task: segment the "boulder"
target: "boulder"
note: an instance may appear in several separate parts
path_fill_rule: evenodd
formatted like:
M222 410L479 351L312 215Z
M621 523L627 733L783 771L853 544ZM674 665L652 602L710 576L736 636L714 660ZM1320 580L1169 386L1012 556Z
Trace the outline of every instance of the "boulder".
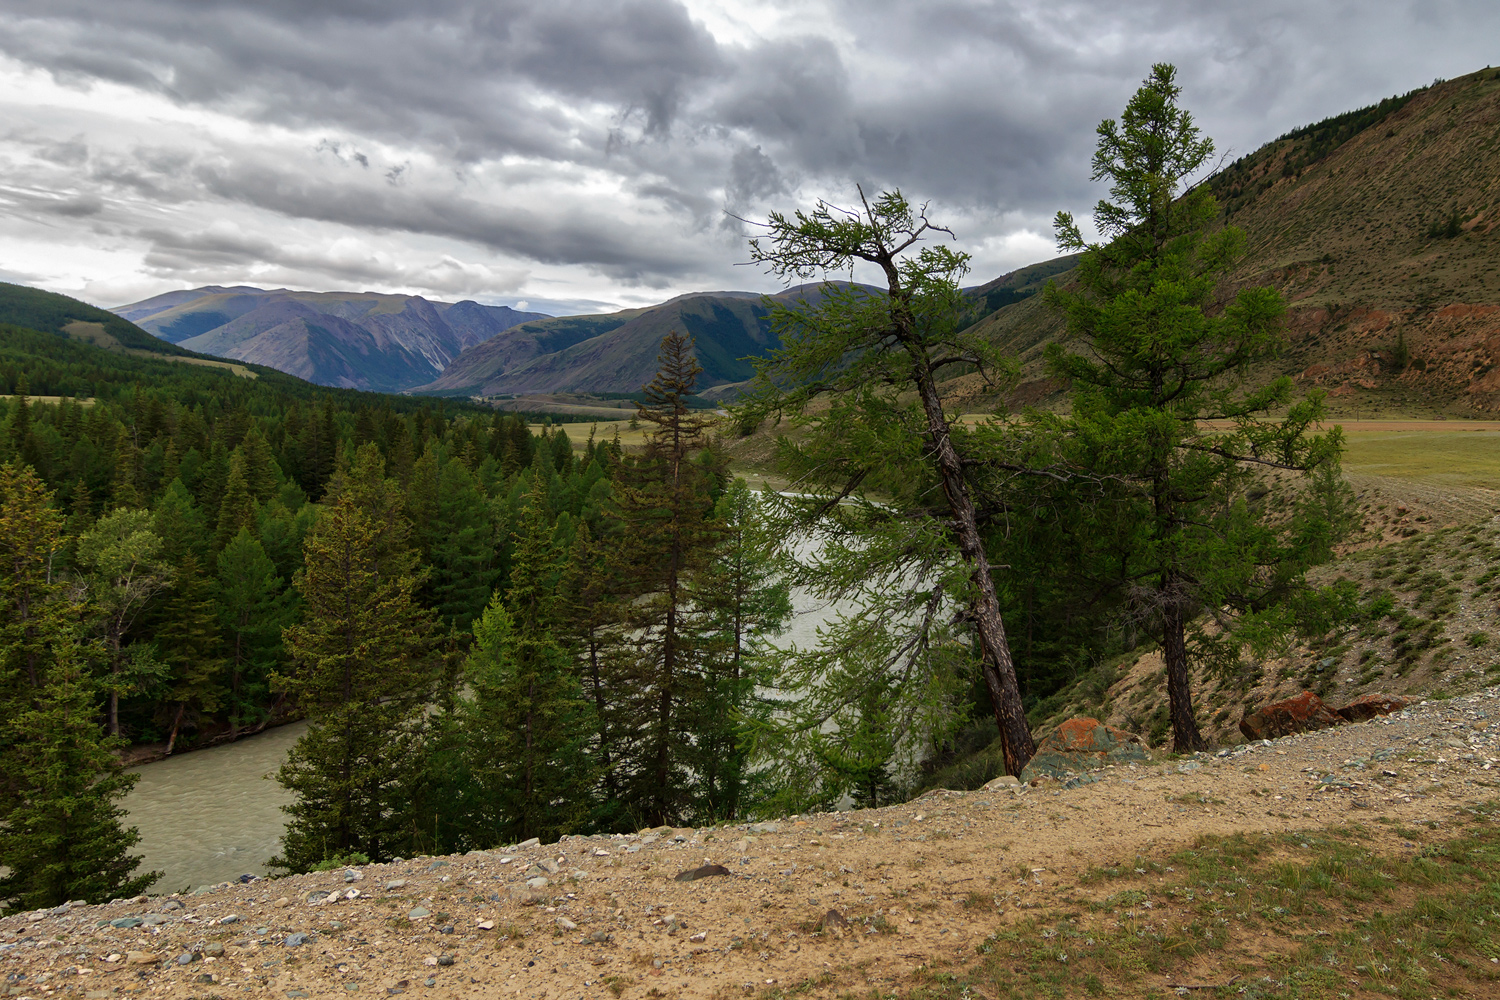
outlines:
M1064 722L1038 744L1036 753L1020 775L1020 782L1029 783L1038 777L1062 778L1101 767L1105 764L1148 760L1149 756L1140 737L1123 730L1105 725L1091 717L1075 717Z
M1265 705L1243 717L1238 726L1248 741L1267 739L1328 728L1342 724L1345 720L1332 710L1316 695L1308 690L1295 697Z
M1368 694L1355 699L1346 705L1334 710L1343 719L1350 722L1361 722L1380 716L1389 715L1404 708L1409 704L1409 700L1398 696L1383 694Z

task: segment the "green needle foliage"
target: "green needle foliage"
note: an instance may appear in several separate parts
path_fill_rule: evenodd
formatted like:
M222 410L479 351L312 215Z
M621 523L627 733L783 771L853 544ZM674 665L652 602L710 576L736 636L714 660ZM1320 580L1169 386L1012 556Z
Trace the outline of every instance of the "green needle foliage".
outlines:
M827 281L797 304L772 312L783 347L758 365L749 399L739 412L742 425L753 426L768 416L790 415L799 436L781 439L777 460L809 500L790 504L791 523L816 528L828 541L798 580L824 599L859 602L862 609L833 625L817 651L807 651L793 667L801 706L792 731L811 741L842 706L861 704L867 691L893 691L890 714L904 738L937 725L937 736L955 723L947 706L955 681L949 624L959 610L981 653L978 667L1000 732L1008 771L1019 773L1034 752L980 524L970 473L978 443L954 426L939 388L943 380L977 370L990 379L1013 369L984 340L961 329L966 311L958 283L967 270L968 256L924 241L948 231L934 225L897 192L888 192L854 212L819 204L811 213L771 214L766 238L751 241L751 258L786 280L855 269L856 263L875 266L886 284L880 289Z
M1207 185L1188 183L1203 171L1215 149L1180 105L1174 67L1158 63L1120 117L1100 123L1093 178L1110 182L1110 199L1098 202L1093 219L1104 241L1089 244L1070 215L1059 212L1056 224L1060 248L1080 252L1076 285L1048 287L1049 300L1067 316L1069 333L1082 350L1055 345L1047 352L1051 369L1073 385L1072 461L1111 486L1112 525L1097 525L1092 536L1113 538L1118 549L1107 559L1137 621L1160 640L1165 661L1175 750L1182 752L1206 747L1194 717L1189 680L1189 625L1205 610L1260 607L1295 586L1307 565L1327 557L1347 504L1335 470L1341 442L1339 433L1309 434L1324 412L1320 395L1294 402L1291 379L1282 377L1259 389L1243 388L1248 366L1272 356L1282 347L1283 303L1274 288L1249 286L1228 296L1222 287L1245 249L1245 235L1233 226L1215 227L1218 206ZM1309 489L1298 490L1294 474L1321 470ZM1284 406L1287 416L1275 421L1267 413Z
M310 729L292 750L277 779L299 796L286 810L291 817L275 867L304 872L326 859L356 851L376 860L402 853L410 829L411 786L420 769L421 711L432 682L427 657L434 625L431 613L415 604L416 557L407 544L399 488L384 476L384 462L373 445L365 445L348 473L335 476L326 508L306 542L305 570L295 583L306 608L306 620L283 633L293 668L273 678L273 685L296 699L310 718Z

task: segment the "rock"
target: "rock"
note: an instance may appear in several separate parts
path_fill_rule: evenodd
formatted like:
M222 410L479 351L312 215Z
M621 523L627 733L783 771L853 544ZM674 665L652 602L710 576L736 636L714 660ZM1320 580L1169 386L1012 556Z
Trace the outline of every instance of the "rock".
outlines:
M114 919L109 922L112 927L129 929L143 925L143 919L136 917L123 917Z
M140 966L157 964L160 960L158 955L141 951L128 951L125 957L127 964Z
M592 942L597 943L605 943L612 939L612 935L608 932L603 930L594 930L588 935L588 939Z
M427 871L433 871L442 867L447 867L449 863L447 861L440 859L434 859L427 867Z
M1383 694L1368 694L1355 699L1346 705L1334 710L1342 719L1351 722L1361 722L1380 716L1389 715L1406 707L1410 702L1406 699L1398 696Z
M196 896L217 893L217 886L211 885L203 885L194 890L193 895Z
M229 914L219 918L218 923L221 925L230 925L238 922L240 918L235 914Z
M181 901L173 899L169 899L162 904L161 909L169 912L184 909L184 905Z
M1018 778L1012 775L1002 775L991 780L983 785L981 790L988 791L992 791L1017 788L1021 784Z
M690 936L689 941L693 943L701 943L705 941L707 936L706 932L700 931Z
M448 967L453 965L455 961L454 957L450 954L443 954L438 956L437 963L440 967Z
M525 850L531 848L540 846L540 842L538 838L533 837L517 845L517 850Z
M424 982L424 986L429 987L427 988L435 987L437 982L435 978L428 977Z
M545 888L549 885L549 880L543 876L537 876L532 878L527 879L526 884L530 889L537 890Z
M158 926L168 922L168 918L160 914L152 913L148 913L141 918L144 925L149 926Z
M297 932L287 936L284 941L284 945L289 948L299 947L309 941L310 935L304 932Z
M494 920L484 919L477 921L476 926L478 930L493 930L495 925Z
M414 921L424 919L431 915L431 911L421 906L417 906L410 910L407 915L408 919Z
M277 899L273 904L273 908L284 908L290 904L290 898L284 896Z
M733 850L737 853L742 855L747 853L752 842L749 838L742 838L734 843Z
M817 929L841 938L849 929L849 922L843 914L835 909L829 909L819 921Z
M1035 755L1023 770L1018 780L1022 783L1030 783L1039 777L1062 779L1070 775L1101 767L1105 764L1147 761L1149 756L1140 737L1123 730L1105 725L1090 717L1076 717L1066 721L1039 743Z
M1345 720L1335 713L1317 696L1308 690L1295 697L1266 705L1244 716L1239 725L1241 731L1249 740L1259 740L1324 729L1343 724Z
M536 867L540 868L544 872L548 874L558 874L560 870L560 866L556 861L549 858L544 858L536 862Z
M722 865L714 864L707 864L700 867L682 872L675 876L675 881L682 882L690 882L709 877L731 875L731 871Z
M220 942L215 941L207 943L202 947L202 954L206 957L222 957L225 951L224 945Z
M405 879L396 879L388 881L384 885L384 889L388 891L394 891L405 887L409 882Z
M189 951L181 954L175 959L177 965L186 966L191 964L197 960L197 956Z
M571 932L578 929L578 925L565 916L558 916L555 922L557 927L566 932Z
M749 829L751 833L772 834L779 833L781 829L780 824L775 822L760 822L751 825Z

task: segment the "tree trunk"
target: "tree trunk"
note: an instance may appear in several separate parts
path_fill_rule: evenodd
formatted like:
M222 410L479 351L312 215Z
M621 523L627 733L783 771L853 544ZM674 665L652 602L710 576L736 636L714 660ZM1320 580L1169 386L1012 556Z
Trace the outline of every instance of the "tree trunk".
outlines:
M1208 749L1207 745L1197 726L1192 703L1189 670L1185 639L1185 625L1182 607L1174 594L1166 593L1163 611L1163 656L1166 664L1169 707L1173 730L1173 750L1180 754Z
M962 462L951 441L949 425L927 363L926 352L913 336L901 338L912 358L913 373L927 421L929 445L953 518L961 555L970 566L977 593L970 610L981 645L983 674L1002 741L1007 773L1018 776L1035 753L1035 744L1027 725L998 599L968 486L963 477Z
M170 736L165 751L165 755L169 756L172 754L178 734L185 709L185 702L180 702L176 712Z

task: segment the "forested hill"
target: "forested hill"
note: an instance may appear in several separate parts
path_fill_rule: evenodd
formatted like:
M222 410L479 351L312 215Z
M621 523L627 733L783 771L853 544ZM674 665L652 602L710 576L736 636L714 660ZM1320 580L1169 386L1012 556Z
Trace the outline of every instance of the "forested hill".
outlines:
M1228 222L1246 231L1249 253L1235 274L1234 284L1273 284L1288 302L1288 350L1259 377L1292 374L1304 388L1327 388L1338 413L1355 407L1475 415L1500 409L1500 69L1486 69L1298 128L1228 165L1209 181ZM1013 402L1025 403L1058 398L1061 386L1046 379L1041 350L1061 333L1061 318L1038 296L1005 306L982 321L981 329L1024 362L1024 381Z

